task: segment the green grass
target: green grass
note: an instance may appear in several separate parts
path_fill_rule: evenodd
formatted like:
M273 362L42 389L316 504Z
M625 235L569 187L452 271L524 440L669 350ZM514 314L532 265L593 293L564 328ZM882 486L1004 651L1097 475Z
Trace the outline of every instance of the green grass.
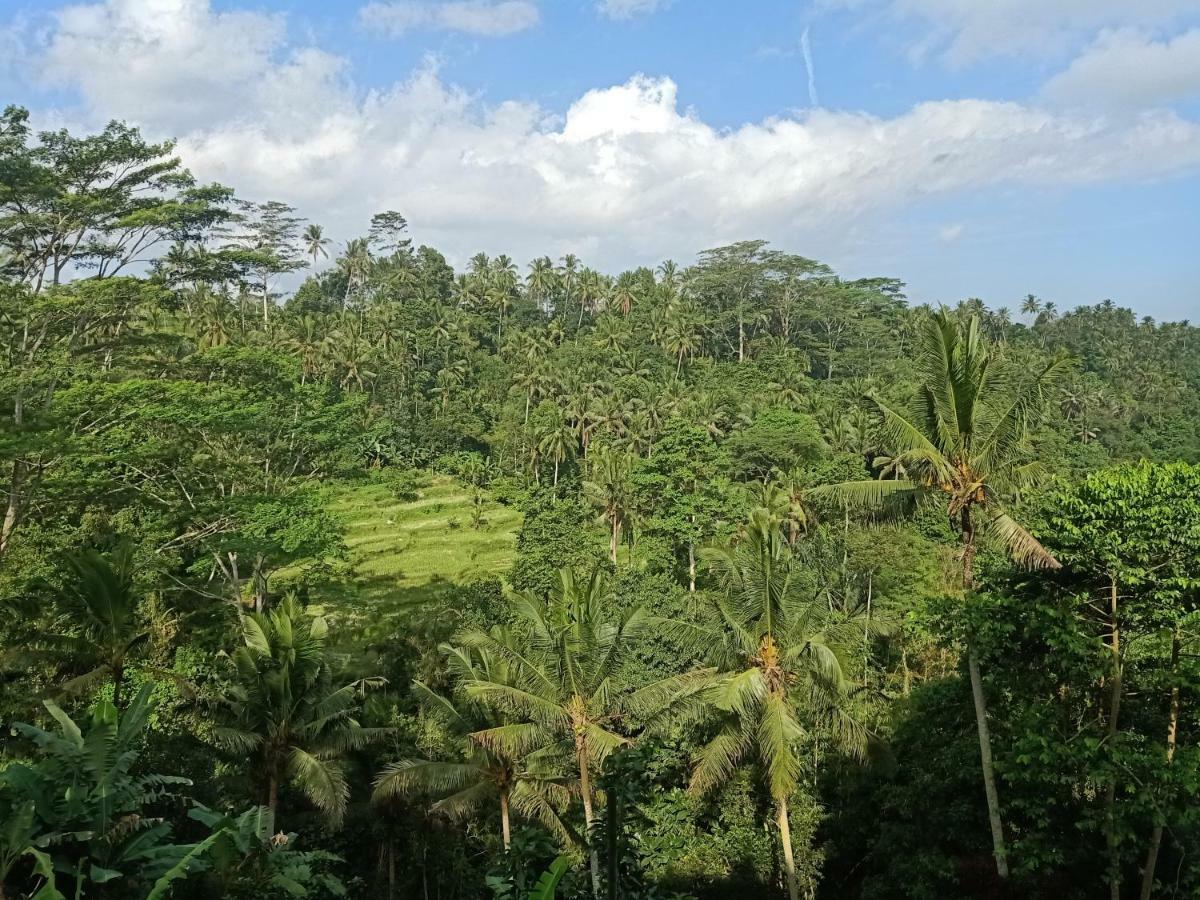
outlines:
M522 518L518 511L489 501L484 513L485 523L479 530L472 527L472 489L451 478L433 475L415 502L396 501L385 484L373 482L329 485L330 509L345 523L349 573L323 605L352 643L394 633L405 615L415 607L435 603L451 604L456 587L484 576L505 576L515 556L516 537Z

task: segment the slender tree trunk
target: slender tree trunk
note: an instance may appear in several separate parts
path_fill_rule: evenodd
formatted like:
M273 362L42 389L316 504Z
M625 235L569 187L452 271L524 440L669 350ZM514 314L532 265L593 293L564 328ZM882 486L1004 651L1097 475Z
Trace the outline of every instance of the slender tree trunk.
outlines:
M124 676L124 666L120 664L113 666L112 672L114 684L113 691L113 706L119 711L121 708L122 692Z
M553 486L557 487L559 478L559 472L560 460L556 455L555 459L553 481Z
M978 662L973 646L968 644L968 665L975 711L987 808L997 872L1000 877L1006 879L1009 874L1002 820L993 764L989 727L987 721L987 711Z
M689 541L688 548L688 563L689 585L689 591L694 593L696 589L696 558L694 541Z
M255 598L255 611L261 614L266 610L268 603L268 578L263 568L264 559L259 555L256 559L253 575Z
M19 520L22 507L21 495L25 474L25 464L18 459L13 461L9 485L9 494L3 521L0 527L0 557L2 557L7 549Z
M388 845L388 896L389 900L394 900L396 879L396 861L395 842L394 838L389 838Z
M618 900L620 892L620 840L621 822L620 799L617 791L611 788L607 792L606 862L607 866L607 900Z
M278 774L274 767L272 767L268 777L268 785L267 804L272 816L272 820L274 823L277 817L279 783ZM278 827L276 822L275 828Z
M610 549L610 559L614 565L617 561L617 551L619 540L619 534L620 528L619 519L614 515L611 520Z
M1119 729L1119 716L1122 696L1123 676L1120 642L1118 583L1115 576L1110 576L1110 604L1109 609L1110 647L1113 669L1110 685L1110 694L1107 730L1107 740L1110 754ZM1109 862L1108 876L1110 900L1120 900L1121 884L1119 849L1116 831L1115 801L1116 787L1115 772L1110 778L1105 794L1105 836Z
M1177 670L1181 647L1180 630L1177 623L1172 637L1171 664L1173 679L1170 695L1170 704L1167 734L1166 764L1169 768L1172 764L1176 749L1178 725L1180 713L1180 690L1177 679ZM1141 900L1150 900L1153 890L1156 866L1164 829L1161 817L1154 823L1143 870L1140 896Z
M788 814L788 808L786 799L781 799L777 806L777 823L780 833L784 861L785 879L790 900L799 900L799 886L797 881Z
M511 839L510 812L509 794L507 787L500 791L501 818L503 847L506 853L510 849Z
M581 738L576 740L576 748L580 779L580 787L585 818L586 836L589 852L589 859L593 896L599 900L601 894L600 875L600 864L597 850L592 839L592 832L594 821L589 767L586 750L586 745Z
M1009 872L1001 812L993 761L989 726L987 720L987 708L978 661L973 641L969 641L967 647L968 667L976 720L987 809L997 873L1001 879L1008 879ZM973 588L974 532L969 507L962 510L960 521L963 538L963 580L964 596Z

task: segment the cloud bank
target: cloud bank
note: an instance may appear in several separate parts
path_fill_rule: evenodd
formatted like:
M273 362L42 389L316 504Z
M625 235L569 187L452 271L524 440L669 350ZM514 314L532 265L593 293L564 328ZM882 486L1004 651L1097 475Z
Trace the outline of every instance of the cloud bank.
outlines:
M953 100L922 103L893 118L817 109L719 130L679 104L677 85L667 77L643 75L581 94L559 115L527 101L487 105L442 78L433 63L383 90L363 90L348 76L345 61L316 47L288 44L283 20L272 14L214 11L205 0L109 0L65 10L28 58L46 81L79 92L90 125L114 116L132 120L154 137L175 135L187 164L202 178L222 180L250 198L289 200L342 241L361 232L373 211L394 207L408 216L418 240L436 245L461 261L480 249L522 257L571 251L598 265L623 266L690 254L721 241L760 236L827 256L847 251L881 215L913 201L1005 185L1052 186L1162 177L1200 169L1200 126L1166 109L1113 114L1012 102ZM1071 70L1053 90L1070 94Z

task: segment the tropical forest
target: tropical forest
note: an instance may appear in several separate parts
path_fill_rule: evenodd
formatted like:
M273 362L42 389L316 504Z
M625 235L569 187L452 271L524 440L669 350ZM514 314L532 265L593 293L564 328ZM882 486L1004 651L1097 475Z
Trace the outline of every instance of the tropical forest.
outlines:
M1156 320L1109 298L1068 310L1031 294L1002 307L966 297L944 305L913 301L897 277L847 278L797 248L751 238L629 271L601 271L582 253L517 259L492 251L452 264L400 210L380 209L352 237L328 235L312 212L192 176L173 146L117 120L101 130L40 130L14 105L0 124L0 899L339 898L446 900L693 900L951 898L1194 898L1200 890L1200 328Z

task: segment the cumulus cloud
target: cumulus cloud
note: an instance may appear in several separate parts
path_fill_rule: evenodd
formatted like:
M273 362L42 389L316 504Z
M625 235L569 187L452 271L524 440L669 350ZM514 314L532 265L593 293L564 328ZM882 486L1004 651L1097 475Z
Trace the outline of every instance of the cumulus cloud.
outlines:
M1163 26L1197 16L1197 0L820 0L826 7L848 7L857 11L880 10L891 17L924 25L925 35L912 49L917 56L937 54L954 64L964 64L991 57L1012 55L1028 57L1067 51L1079 41L1089 39L1101 28L1136 25L1143 27Z
M201 0L109 0L63 13L38 54L48 75L78 90L93 124L114 116L138 122L154 137L175 134L185 160L199 176L234 185L244 197L288 199L342 240L360 233L372 212L391 207L406 213L416 236L462 260L480 249L526 256L574 251L592 263L615 267L689 254L719 242L759 235L827 258L841 252L884 212L915 201L1002 185L1060 185L1163 176L1200 169L1200 126L1166 109L1114 118L1076 109L1049 110L1023 104L973 100L927 102L892 118L816 109L726 129L714 127L680 105L676 85L669 78L641 76L581 94L560 114L529 102L484 103L446 81L431 63L386 89L366 91L353 84L341 60L318 49L285 45L280 20L266 15L230 19ZM164 4L187 18L186 30L156 20ZM233 40L241 53L221 67Z
M444 2L422 2L418 0L398 0L398 2L376 2L359 9L360 22L367 28L391 36L398 36L415 29L430 29L462 32L484 36L506 36L535 26L539 20L538 6L531 0L448 0Z
M604 15L613 19L630 19L640 15L644 15L656 12L666 8L674 0L598 0L597 9Z
M1056 102L1132 108L1152 106L1200 97L1200 27L1185 32L1170 40L1156 41L1144 33L1133 29L1106 31L1065 70L1052 78L1044 87L1042 95Z

